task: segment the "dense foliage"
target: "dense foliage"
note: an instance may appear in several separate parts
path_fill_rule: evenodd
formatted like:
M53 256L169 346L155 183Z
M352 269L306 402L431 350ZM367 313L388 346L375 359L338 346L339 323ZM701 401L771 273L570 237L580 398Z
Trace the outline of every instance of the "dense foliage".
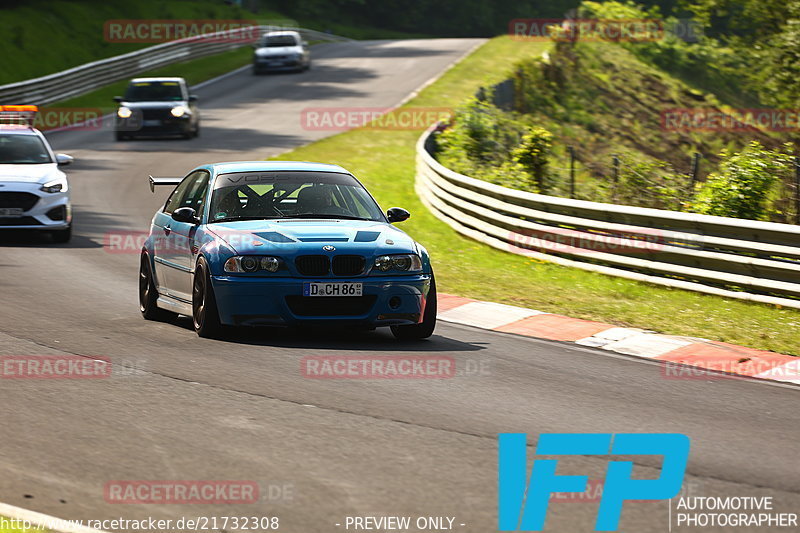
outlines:
M752 128L722 128L712 132L689 128L673 130L664 126L664 113L672 109L703 109L718 112L747 107L799 107L800 18L794 19L800 0L790 0L779 6L751 1L704 0L692 5L707 33L688 40L673 32L657 40L634 42L606 42L556 39L547 58L518 62L511 71L514 88L513 111L503 111L486 102L473 102L458 113L450 130L441 135L441 159L461 172L512 187L564 196L572 194L571 176L576 176L576 198L648 207L781 222L798 221L792 197L797 194L794 177L794 147L785 141L797 141L797 132ZM644 6L630 2L585 2L581 4L577 17L599 20L661 19L659 5ZM694 153L702 154L699 173L692 177ZM674 17L665 17L663 26L676 29L681 22Z
M783 150L768 150L754 140L739 152L721 154L723 159L717 172L711 174L705 182L700 185L693 207L694 211L711 215L762 220L769 220L775 209L774 202L779 194L781 181L791 175L794 167L794 159L788 152L788 147Z

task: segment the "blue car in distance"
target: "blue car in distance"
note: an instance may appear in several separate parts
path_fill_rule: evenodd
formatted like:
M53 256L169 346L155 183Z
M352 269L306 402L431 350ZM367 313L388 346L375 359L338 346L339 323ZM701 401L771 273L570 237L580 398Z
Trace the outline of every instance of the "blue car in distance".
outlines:
M403 208L390 208L385 214L362 184L349 172L338 166L315 163L261 161L219 163L199 166L182 178L150 178L151 190L160 185L175 187L162 209L156 213L140 259L139 296L141 314L148 320L165 320L178 313L192 317L196 332L202 337L218 337L227 327L276 325L389 326L398 339L420 339L429 337L435 329L437 301L435 281L427 250L393 225L411 216Z

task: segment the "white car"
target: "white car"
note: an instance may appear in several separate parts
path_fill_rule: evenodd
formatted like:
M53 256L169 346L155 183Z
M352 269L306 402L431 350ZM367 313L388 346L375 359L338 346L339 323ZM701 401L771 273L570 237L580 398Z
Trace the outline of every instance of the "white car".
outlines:
M271 71L301 71L308 70L312 64L307 44L297 31L274 31L266 33L254 47L253 66L253 74Z
M41 230L49 232L55 242L63 243L70 241L72 218L69 187L67 177L58 167L71 163L73 158L65 154L55 154L43 134L31 125L37 110L36 106L5 106L0 106L0 229L27 230Z

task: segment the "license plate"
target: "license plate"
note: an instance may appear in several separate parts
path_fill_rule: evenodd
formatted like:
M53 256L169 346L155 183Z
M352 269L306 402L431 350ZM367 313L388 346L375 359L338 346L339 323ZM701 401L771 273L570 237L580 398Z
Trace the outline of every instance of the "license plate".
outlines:
M266 64L268 64L268 66L282 66L284 62L280 61L270 61Z
M155 119L151 120L143 120L143 126L146 127L160 126L161 124L161 120Z
M22 208L0 208L0 217L21 217L24 212Z
M355 297L362 296L363 283L336 282L311 282L303 284L303 296L318 296L322 297L339 296L351 296Z

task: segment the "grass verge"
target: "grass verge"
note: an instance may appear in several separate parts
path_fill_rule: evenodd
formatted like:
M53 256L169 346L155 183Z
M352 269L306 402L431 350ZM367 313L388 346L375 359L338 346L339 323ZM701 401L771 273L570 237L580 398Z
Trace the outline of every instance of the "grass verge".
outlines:
M176 76L185 78L190 86L226 73L251 62L252 54L252 48L246 46L238 49L202 58L174 64L138 74L134 77L159 76ZM49 108L99 108L106 112L116 109L117 105L113 101L113 97L124 93L129 81L125 79L80 96L45 106Z
M440 290L447 293L526 307L624 326L645 328L668 334L700 337L800 356L796 332L800 322L800 312L646 284L541 262L493 249L462 236L434 217L420 202L414 191L415 162L414 145L422 130L381 130L361 128L331 137L283 154L275 159L318 161L339 164L355 173L385 207L400 206L408 208L414 216L401 227L427 247L433 258ZM513 41L508 37L498 37L488 42L407 103L404 107L456 107L483 85L506 79L508 65L521 58L541 54L544 44Z
M33 532L42 533L48 533L48 531L43 528L40 529L36 527L26 528L21 524L17 526L17 522L4 516L0 516L0 533L29 533Z

